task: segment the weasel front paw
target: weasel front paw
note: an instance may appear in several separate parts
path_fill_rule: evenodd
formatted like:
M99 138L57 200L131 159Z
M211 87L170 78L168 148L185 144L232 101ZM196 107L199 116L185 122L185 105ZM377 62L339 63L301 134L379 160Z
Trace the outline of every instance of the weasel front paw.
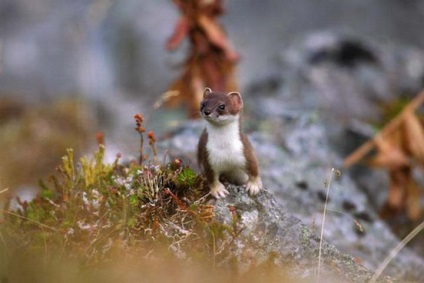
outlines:
M218 182L217 182L212 185L211 184L210 193L211 195L218 199L221 198L223 198L230 193L228 191L222 183Z
M256 195L263 187L262 182L260 177L256 177L252 178L249 178L249 180L246 186L247 189L250 195Z

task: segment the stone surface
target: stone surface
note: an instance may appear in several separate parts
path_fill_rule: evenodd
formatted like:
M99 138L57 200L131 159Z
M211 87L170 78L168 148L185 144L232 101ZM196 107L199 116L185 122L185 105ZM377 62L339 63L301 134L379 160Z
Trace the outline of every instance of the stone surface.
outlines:
M267 69L275 69L274 73L252 80L244 93L251 96L251 100L255 107L253 112L263 119L277 116L290 111L315 110L333 120L332 127L349 125L354 119L359 120L375 121L381 117L381 103L387 102L397 98L410 98L416 95L424 85L424 54L422 50L407 46L389 44L367 39L364 36L352 33L330 32L316 32L304 36L281 49L280 63L278 67L270 65ZM268 88L274 86L272 90Z
M287 272L295 278L311 281L316 281L320 239L305 225L299 220L281 209L271 194L266 190L253 197L249 196L244 188L236 187L231 187L229 196L215 202L216 219L228 225L232 225L234 217L228 208L233 206L239 220L237 228L241 231L235 241L232 255L236 256L239 265L244 266L246 270L250 267L258 265L272 258L272 263L287 267ZM352 257L339 251L335 247L324 242L322 246L322 265L320 270L321 280L328 282L364 282L370 279L372 273L354 261ZM392 282L387 278L381 282Z
M264 134L254 133L249 136L260 160L262 178L265 185L273 196L273 200L266 201L273 206L265 209L273 209L277 206L302 221L303 225L307 226L312 233L319 234L323 215L324 203L326 192L325 187L331 180L327 216L324 228L324 239L335 246L339 250L351 255L368 269L373 270L379 265L399 241L389 228L378 216L373 205L368 200L367 196L356 184L347 172L342 172L342 176L331 175L332 170L341 164L341 157L331 146L325 129L325 125L316 113L292 113L279 117L279 129L284 129L284 133L280 132L278 127L274 126L272 133ZM194 122L187 125L174 133L173 137L161 144L162 148L166 149L171 158L176 157L184 157L185 161L195 163L195 150L198 136L202 128L202 122ZM397 256L388 267L385 274L400 278L417 280L424 277L424 260L406 247ZM241 219L258 219L267 223L256 211L258 204L245 200L253 206L249 209L245 202L242 206L248 211ZM283 226L275 230L279 237L286 237L286 241L294 240L292 234L286 234ZM227 205L233 202L230 197ZM275 225L268 222L269 227Z

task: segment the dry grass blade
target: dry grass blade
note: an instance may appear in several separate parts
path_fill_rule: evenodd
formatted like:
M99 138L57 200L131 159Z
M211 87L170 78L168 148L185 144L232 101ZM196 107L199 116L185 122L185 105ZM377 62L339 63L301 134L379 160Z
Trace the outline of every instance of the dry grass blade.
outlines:
M392 132L399 128L399 126L403 123L404 119L405 112L412 112L424 102L424 91L422 91L410 103L400 114L393 119L378 133L374 139L371 139L365 143L360 147L348 156L345 159L343 163L343 167L348 167L356 163L365 157L375 146L375 140L377 137L381 137L385 138L388 135L392 134Z
M422 163L424 163L424 132L421 124L418 118L413 112L407 111L404 116L403 124L405 131L407 147L410 151L412 155L418 159Z
M187 18L183 16L178 20L178 21L175 26L174 32L173 33L167 42L166 46L168 50L173 50L177 48L181 43L187 34L189 30L189 26L190 24Z
M395 170L409 165L409 160L406 155L401 149L401 145L399 144L399 140L394 138L390 139L384 139L380 136L377 136L374 140L376 145L378 149L378 152L375 157L374 157L367 162L368 165L373 166L388 168L388 169Z
M376 281L393 258L397 257L396 256L403 248L405 246L419 233L424 230L424 221L421 223L402 240L389 254L376 270L373 276L369 282L372 283L376 282Z
M180 95L180 92L177 90L173 91L167 91L161 95L159 99L153 104L153 108L156 110L162 107L163 104L167 102L171 99L176 97Z
M325 222L326 215L328 202L329 194L332 182L333 182L334 176L336 174L340 174L340 171L339 171L334 168L332 168L329 180L327 184L326 185L326 196L323 213L321 228L320 237L319 247L318 264L317 273L317 277L318 283L320 280L321 267L322 251L323 237Z
M369 140L365 143L359 148L345 158L342 165L345 168L357 163L367 155L375 146L375 141L376 140L373 139Z
M424 129L419 117L415 113L416 109L424 102L424 90L420 94L405 107L400 114L393 119L373 138L347 157L344 161L343 166L349 166L363 159L373 148L377 148L377 154L366 163L369 165L387 169L390 177L390 183L387 202L381 214L390 217L405 211L410 219L417 220L421 216L420 191L412 173L417 165L424 168Z
M26 217L24 217L16 213L9 211L1 209L0 210L1 212L17 217L33 223L39 225L41 227L46 228L52 231L57 232L58 230L42 223Z

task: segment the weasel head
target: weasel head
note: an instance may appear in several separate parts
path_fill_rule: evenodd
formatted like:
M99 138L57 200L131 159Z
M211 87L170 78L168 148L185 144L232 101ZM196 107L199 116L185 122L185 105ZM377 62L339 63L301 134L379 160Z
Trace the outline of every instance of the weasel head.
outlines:
M243 101L240 93L236 92L231 92L227 94L219 92L213 92L210 88L206 88L203 95L203 99L201 103L200 110L201 114L207 122L213 125L218 126L223 126L233 122L238 121L243 107Z

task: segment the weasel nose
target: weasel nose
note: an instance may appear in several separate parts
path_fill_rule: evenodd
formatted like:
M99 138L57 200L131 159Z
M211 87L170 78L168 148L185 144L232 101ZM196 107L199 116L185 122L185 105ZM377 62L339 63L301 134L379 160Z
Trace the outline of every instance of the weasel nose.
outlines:
M209 116L210 115L212 111L205 109L204 108L203 113L207 116Z

